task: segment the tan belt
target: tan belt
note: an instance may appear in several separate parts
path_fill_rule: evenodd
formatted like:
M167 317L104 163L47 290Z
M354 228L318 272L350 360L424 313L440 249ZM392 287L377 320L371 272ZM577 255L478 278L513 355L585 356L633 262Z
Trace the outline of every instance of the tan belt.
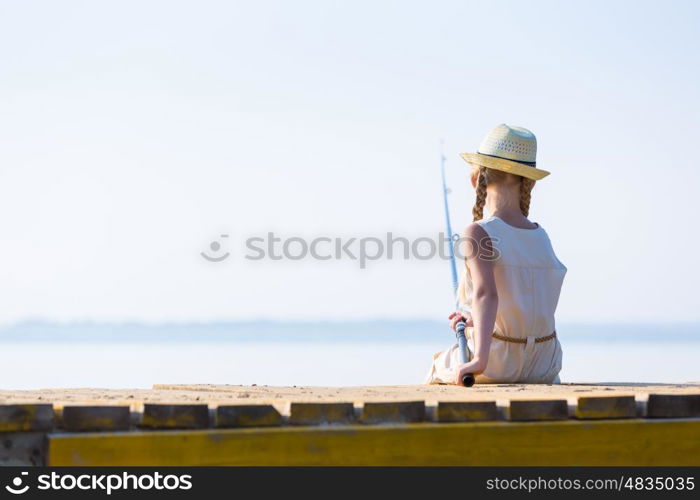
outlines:
M517 338L505 336L493 332L492 337L502 341L514 343L525 344L527 343L527 338ZM556 330L553 333L547 336L539 337L534 338L534 342L537 343L545 342L554 339L556 336Z

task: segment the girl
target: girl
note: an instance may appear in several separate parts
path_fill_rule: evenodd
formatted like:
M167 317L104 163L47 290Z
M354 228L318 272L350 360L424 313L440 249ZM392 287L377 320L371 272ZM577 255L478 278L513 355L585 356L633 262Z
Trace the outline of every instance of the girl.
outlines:
M502 124L493 129L482 142L477 153L465 153L460 156L472 165L471 182L476 191L476 200L473 210L473 223L466 228L462 245L465 258L458 294L459 310L449 316L453 330L459 321L466 321L470 361L460 365L457 345L434 355L426 383L459 383L463 375L473 372L477 383L558 383L562 362L562 350L555 331L554 315L566 269L556 256L546 232L540 225L528 219L531 191L536 181L547 176L549 172L536 168L536 138L529 130ZM484 219L484 206L490 215Z

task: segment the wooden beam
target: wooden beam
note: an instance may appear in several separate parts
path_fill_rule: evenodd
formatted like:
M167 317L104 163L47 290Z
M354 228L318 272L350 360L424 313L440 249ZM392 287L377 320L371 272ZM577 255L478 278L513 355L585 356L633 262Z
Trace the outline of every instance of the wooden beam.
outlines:
M651 394L648 399L647 408L647 416L654 418L679 418L700 417L700 394L686 394Z
M511 400L507 409L507 413L510 420L515 421L537 421L560 420L568 418L568 405L566 400L553 399L551 400Z
M54 418L54 412L52 404L21 404L0 404L0 432L32 431L47 430L53 428Z
M634 396L604 396L600 397L592 396L585 396L578 398L574 414L576 418L583 419L634 418L636 415L636 404Z
M424 421L426 416L426 409L424 401L410 401L408 402L366 402L363 406L361 416L361 422L367 424L415 423Z
M58 411L60 427L68 431L111 431L128 430L130 427L130 408L127 406L84 405L76 406L65 406Z
M329 403L314 403L292 402L289 409L289 423L292 425L335 425L351 423L355 421L354 404L349 402Z
M219 405L216 409L216 426L220 428L239 427L258 427L277 426L282 425L282 417L278 411L271 405Z
M404 465L408 466L439 465L581 466L586 465L700 465L700 420L623 419L619 420L576 420L533 422L486 422L443 424L433 423L374 426L353 425L336 427L278 427L239 429L217 429L194 431L54 434L49 436L48 465L144 466L251 465L285 466L300 465Z
M497 405L495 401L482 401L452 402L438 402L436 413L436 420L440 422L458 422L481 421L499 420L500 416Z
M144 403L142 422L141 420L140 427L159 429L201 429L209 427L209 412L207 404L154 404Z

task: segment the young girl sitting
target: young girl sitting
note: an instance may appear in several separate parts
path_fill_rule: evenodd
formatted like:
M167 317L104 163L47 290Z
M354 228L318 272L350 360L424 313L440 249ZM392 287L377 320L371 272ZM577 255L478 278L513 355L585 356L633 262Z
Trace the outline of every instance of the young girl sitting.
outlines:
M459 321L466 321L470 362L460 364L457 344L435 355L426 382L430 384L460 383L463 375L473 373L477 383L560 383L559 375L562 365L562 349L556 335L554 315L566 269L556 256L548 236L542 227L528 219L531 191L536 181L550 173L535 167L536 138L529 130L502 124L493 129L482 142L477 153L465 153L460 156L472 165L471 182L476 191L476 202L473 209L473 223L466 228L462 244L465 264L461 276L458 294L459 310L449 315L453 330ZM490 215L484 219L484 206Z

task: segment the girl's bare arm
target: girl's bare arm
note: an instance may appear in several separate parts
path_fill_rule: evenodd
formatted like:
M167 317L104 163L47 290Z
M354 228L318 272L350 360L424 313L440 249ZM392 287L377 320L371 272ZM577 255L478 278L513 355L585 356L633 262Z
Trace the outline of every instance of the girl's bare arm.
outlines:
M493 262L494 253L491 240L486 232L480 225L473 223L465 231L465 254L473 286L472 307L472 318L474 326L475 352L472 360L459 366L456 375L456 384L460 383L462 376L468 373L481 373L486 369L498 305L498 297L494 275Z

